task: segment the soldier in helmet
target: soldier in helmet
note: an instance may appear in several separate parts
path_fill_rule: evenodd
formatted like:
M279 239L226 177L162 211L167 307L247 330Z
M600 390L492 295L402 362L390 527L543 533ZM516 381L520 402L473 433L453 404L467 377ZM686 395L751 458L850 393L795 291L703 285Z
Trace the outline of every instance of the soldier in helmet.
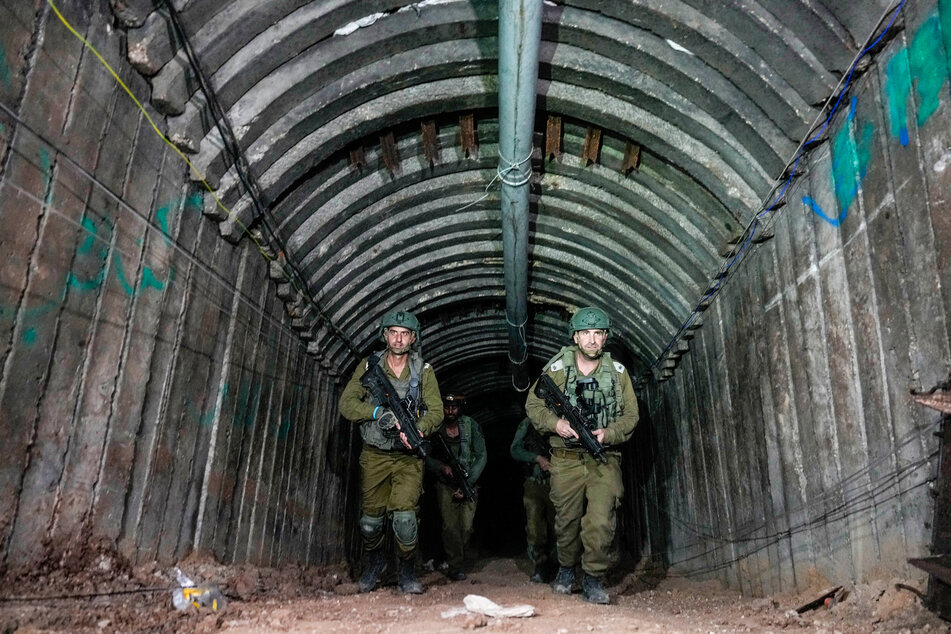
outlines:
M549 445L546 438L542 437L526 416L519 425L510 446L510 455L522 465L524 474L523 493L523 501L526 517L526 531L527 551L533 566L531 581L537 583L546 583L550 578L555 558L554 508L550 498L550 474Z
M592 419L592 433L605 448L606 464L602 464L574 442L578 437L567 421L557 416L531 388L526 404L526 412L537 430L548 436L551 449L551 499L555 509L555 528L559 568L552 586L555 593L570 594L575 580L575 569L579 561L584 574L581 586L585 599L593 603L607 604L611 601L601 582L611 563L610 550L616 527L616 514L623 492L619 445L630 438L638 421L638 406L630 376L623 365L613 360L603 349L611 326L609 316L599 308L587 307L576 311L569 323L569 334L575 344L562 348L546 365L544 370L563 391L572 405L583 406Z
M419 332L419 322L411 312L395 311L385 315L379 324L386 350L361 361L344 390L339 405L341 414L349 420L359 423L364 446L360 458L361 473L362 513L359 522L364 552L364 572L358 583L362 593L372 591L380 582L386 563L383 547L387 521L392 527L397 548L399 589L405 593L422 594L423 587L416 577L414 568L418 537L418 502L422 488L423 460L409 450L409 446L393 411L376 401L360 380L371 364L380 364L400 398L419 403L417 427L422 435L430 435L439 425L443 417L439 405L441 397L433 369L413 347Z
M472 534L477 502L474 488L487 462L486 446L480 427L474 419L461 413L465 402L464 395L449 394L444 397L444 422L437 432L444 442L435 442L432 456L426 458L427 468L436 475L436 495L441 517L442 531L442 541L447 563L446 576L453 582L467 578L463 570L466 546ZM453 472L447 452L451 452L457 464L465 473L466 482L473 493L472 497L467 497L460 483L455 479L461 475Z

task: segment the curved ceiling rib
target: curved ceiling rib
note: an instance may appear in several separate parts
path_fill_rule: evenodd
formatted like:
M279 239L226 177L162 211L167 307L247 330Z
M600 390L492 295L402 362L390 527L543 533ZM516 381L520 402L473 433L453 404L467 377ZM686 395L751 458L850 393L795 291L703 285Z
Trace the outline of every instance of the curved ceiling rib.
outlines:
M496 3L478 0L176 0L175 5L199 62L263 196L269 225L325 315L362 350L376 343L379 315L395 306L415 310L423 323L423 348L448 388L475 396L509 391L498 192L490 184L497 170L497 107L498 23ZM566 315L582 304L604 305L613 312L616 350L636 374L649 367L710 285L724 251L756 210L887 3L880 0L860 4L818 0L719 2L713 0L545 1L533 166L528 337L532 362L539 365L566 341ZM169 137L188 152L231 213L227 215L208 200L205 212L219 220L222 235L234 241L259 221L218 132L185 55L169 37L164 11L130 17L129 58L151 80L153 104L168 116ZM323 365L345 371L355 362L348 346L303 307L294 291L283 292Z

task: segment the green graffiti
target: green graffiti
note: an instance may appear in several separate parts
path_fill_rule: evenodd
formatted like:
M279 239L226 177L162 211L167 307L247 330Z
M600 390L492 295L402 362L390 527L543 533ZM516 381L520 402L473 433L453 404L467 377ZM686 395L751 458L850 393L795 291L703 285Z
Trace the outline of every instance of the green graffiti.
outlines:
M863 180L867 172L868 166L871 160L875 137L875 128L873 124L868 121L861 122L861 129L857 131L856 148L856 155L858 163L859 173L859 178Z
M39 149L40 157L41 170L46 177L47 183L51 180L52 162L47 148L43 147Z
M856 159L855 143L851 134L850 124L854 119L855 105L856 101L853 96L849 114L846 122L835 136L833 140L831 149L832 163L832 177L835 195L839 205L840 215L844 216L858 190L859 182L855 169Z
M848 116L845 124L833 140L831 149L832 159L832 175L834 189L840 212L840 217L844 218L866 174L874 141L874 127L869 121L861 122L856 121L857 97L852 97ZM857 139L852 134L853 122L856 129Z
M899 138L901 145L906 146L909 140L907 125L907 100L911 85L911 78L907 57L904 50L900 50L886 66L886 88L891 136Z
M169 206L163 206L156 211L156 218L160 228L165 237L167 243L170 242L170 235L168 225L168 218Z
M204 195L200 192L195 192L185 200L185 209L193 208L199 211L203 210L204 199Z
M940 19L940 25L942 34L943 46L946 58L946 66L951 71L951 0L939 0L938 4L938 8Z
M909 61L911 77L917 81L917 93L921 97L917 115L917 123L922 126L937 109L940 102L940 91L948 76L948 68L943 48L941 27L938 15L933 15L916 32L909 50Z
M37 337L36 329L31 327L25 330L23 334L23 343L29 346L35 344Z
M7 62L3 48L0 46L0 81L4 86L9 87L13 86L12 76L11 71Z
M92 220L87 217L81 221L82 226L88 233L87 237L77 249L77 255L83 255L88 254L92 249L96 241L98 230Z
M125 275L121 260L117 252L114 256L114 260L116 271L120 284L127 294L132 295L134 292L134 288L128 281Z
M908 99L914 84L919 102L916 121L919 126L925 123L934 113L940 105L941 90L949 76L949 51L947 42L951 35L951 2L944 0L940 7L940 15L934 14L922 24L915 34L909 47L896 53L886 66L886 93L891 134L905 147L909 142L908 121Z
M146 266L143 271L143 277L142 284L143 288L154 288L158 290L164 289L165 283L158 280L150 267Z

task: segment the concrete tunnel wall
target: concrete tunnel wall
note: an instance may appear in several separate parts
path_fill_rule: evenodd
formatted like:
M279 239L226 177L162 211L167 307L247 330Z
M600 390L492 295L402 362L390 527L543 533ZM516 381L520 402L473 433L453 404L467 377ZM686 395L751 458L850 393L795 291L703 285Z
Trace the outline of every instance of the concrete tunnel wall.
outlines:
M277 255L245 238L235 245L220 238L218 224L199 213L215 207L212 197L191 183L181 158L161 140L103 67L47 9L10 1L0 3L0 99L16 116L3 112L0 214L5 259L0 271L0 432L0 557L6 570L81 560L88 546L113 548L135 561L174 562L195 550L228 562L267 564L340 562L354 542L353 507L358 498L352 430L338 421L339 368L326 368L301 338L272 278ZM651 557L679 573L719 579L756 594L804 587L818 575L835 583L918 574L905 559L928 554L932 505L926 484L936 476L935 414L910 403L906 393L947 379L951 367L947 323L951 300L948 192L949 104L945 4L911 4L902 32L857 80L822 146L807 156L782 209L772 215L769 241L754 246L665 367L641 388L645 420L629 448L620 542L632 558ZM161 128L165 118L148 106L150 87L125 61L122 31L114 30L108 3L84 11L71 8L67 16L126 82ZM76 161L128 204L119 204L70 163Z
M216 224L202 215L204 194L189 183L184 162L160 137L103 66L41 2L0 4L0 101L14 112L0 114L3 158L0 216L4 260L0 270L0 432L0 561L8 570L82 560L97 547L112 548L134 561L174 562L196 549L226 562L319 564L343 559L347 525L340 521L354 485L349 476L351 438L328 439L335 416L336 384L299 337L269 275L269 260L250 239L236 246L220 238ZM149 86L126 62L108 4L95 2L95 11L64 7L70 23L92 43L142 103L148 104ZM150 117L163 127L163 118L146 104Z
M834 585L897 577L924 578L906 559L930 556L933 508L930 486L938 472L938 413L911 402L909 390L926 390L948 380L950 365L948 317L951 313L951 129L949 95L951 6L917 6L901 33L853 85L826 134L828 141L806 157L782 207L769 218L771 240L754 246L715 302L696 321L658 381L651 381L643 395L650 411L652 443L639 457L653 467L645 494L629 496L647 526L649 549L683 574L717 576L745 592L761 594L803 587L819 578Z

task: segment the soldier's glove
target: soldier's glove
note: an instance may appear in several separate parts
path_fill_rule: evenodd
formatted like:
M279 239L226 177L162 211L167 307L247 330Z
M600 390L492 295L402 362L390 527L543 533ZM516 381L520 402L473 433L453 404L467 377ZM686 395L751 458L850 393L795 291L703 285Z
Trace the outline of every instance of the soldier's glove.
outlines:
M397 426L398 420L395 414L389 409L384 409L377 419L377 423L381 430L394 434L398 433Z

